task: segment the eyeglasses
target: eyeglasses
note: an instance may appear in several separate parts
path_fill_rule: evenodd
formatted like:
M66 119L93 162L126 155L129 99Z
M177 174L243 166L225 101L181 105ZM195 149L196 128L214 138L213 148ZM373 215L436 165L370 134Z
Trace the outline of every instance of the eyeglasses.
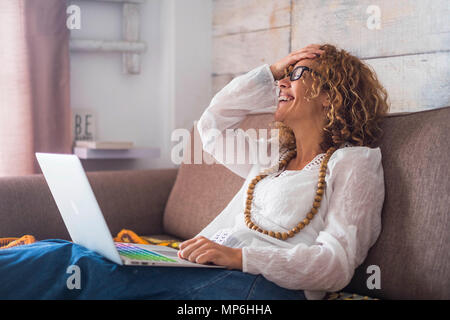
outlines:
M290 77L290 81L295 81L299 79L300 79L304 72L304 71L308 71L311 72L311 70L309 67L305 66L298 66L295 68L290 72L286 74L286 78L288 76Z

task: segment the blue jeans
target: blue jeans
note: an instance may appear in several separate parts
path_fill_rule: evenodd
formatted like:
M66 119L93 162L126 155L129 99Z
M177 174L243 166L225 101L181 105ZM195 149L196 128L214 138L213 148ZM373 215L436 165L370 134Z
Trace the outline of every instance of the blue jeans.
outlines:
M147 267L121 266L109 261L100 255L81 246L62 240L45 240L33 244L0 250L0 299L161 299L168 300L172 299L245 300L259 299L264 300L274 299L293 300L305 300L304 292L300 290L291 290L283 288L266 279L262 276L245 273L241 271L209 268Z

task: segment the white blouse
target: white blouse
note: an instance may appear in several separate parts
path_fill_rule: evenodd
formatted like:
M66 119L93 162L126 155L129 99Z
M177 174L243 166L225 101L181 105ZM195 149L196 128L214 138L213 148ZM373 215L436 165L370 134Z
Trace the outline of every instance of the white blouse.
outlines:
M376 241L381 231L381 212L384 200L384 180L380 148L359 147L346 143L333 153L328 163L325 192L318 212L308 225L293 237L283 241L250 229L245 225L244 216L246 193L250 181L268 167L257 163L231 164L222 160L217 133L236 127L248 114L263 113L274 113L277 107L277 89L269 65L265 64L235 78L215 95L197 123L197 127L202 141L203 149L232 171L245 179L241 188L223 211L198 234L229 247L242 248L243 272L258 274L284 288L304 290L307 299L322 299L326 292L339 291L349 284L357 267L364 261L370 248ZM263 229L283 232L287 232L304 219L311 208L315 194L320 164L325 154L318 154L303 170L286 170L276 177L281 172L275 172L258 182L254 190L251 215L253 221ZM247 143L238 151L248 153L251 149Z

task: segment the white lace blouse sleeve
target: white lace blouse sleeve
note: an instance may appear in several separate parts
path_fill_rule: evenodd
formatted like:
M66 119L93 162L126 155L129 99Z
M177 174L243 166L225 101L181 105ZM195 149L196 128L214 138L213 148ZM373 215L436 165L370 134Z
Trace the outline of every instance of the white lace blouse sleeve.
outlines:
M331 292L341 290L351 281L355 270L364 260L370 248L376 241L381 231L381 212L384 200L384 176L381 161L381 148L354 147L336 150L328 164L330 175L327 181L327 191L330 190L328 211L325 217L325 229L320 232L314 244L310 246L299 244L291 248L284 248L266 247L262 248L248 247L243 247L243 271L255 274L261 274L269 280L283 287L290 289Z
M236 140L237 135L235 131L225 129L235 129L239 124L248 114L263 113L275 113L277 106L277 98L275 81L271 72L268 64L264 64L246 73L235 78L213 97L210 104L201 116L197 124L197 128L202 141L203 149L212 155L216 160L235 173L244 178L246 178L253 164L248 160L238 162L228 156L224 157L223 147L225 143L223 139L226 135L228 141L232 139ZM234 144L239 148L237 152L248 156L249 160L253 155L249 154L256 149L249 147L248 139L252 138L247 136L243 145ZM266 139L266 145L270 143L270 139Z

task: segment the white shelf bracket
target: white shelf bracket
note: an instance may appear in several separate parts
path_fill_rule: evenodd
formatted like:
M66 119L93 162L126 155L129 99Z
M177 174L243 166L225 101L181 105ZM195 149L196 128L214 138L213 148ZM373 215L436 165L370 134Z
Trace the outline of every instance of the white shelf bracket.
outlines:
M122 39L117 41L85 39L70 39L70 50L76 52L117 52L122 54L122 69L125 74L140 74L141 68L141 54L147 50L147 46L145 42L140 42L140 5L144 0L93 0L96 1L121 3L122 7Z
M124 2L122 10L123 11L122 24L123 40L135 42L139 40L140 36L140 23L139 4L125 3ZM127 74L139 74L141 69L140 58L140 53L123 53L122 58L123 72Z

